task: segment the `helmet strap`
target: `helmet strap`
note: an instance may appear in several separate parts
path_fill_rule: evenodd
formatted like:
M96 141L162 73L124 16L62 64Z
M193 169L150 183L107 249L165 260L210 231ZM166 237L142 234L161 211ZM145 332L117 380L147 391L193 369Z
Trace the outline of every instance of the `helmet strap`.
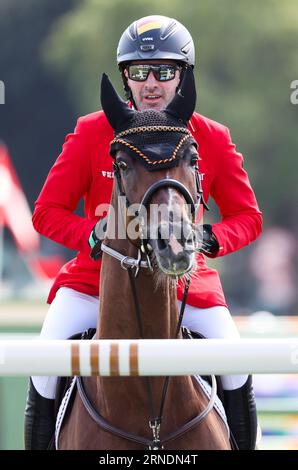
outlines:
M133 98L132 92L129 86L128 85L127 79L124 73L124 68L120 66L119 69L120 69L123 85L123 87L126 99L131 101L133 105L134 108L137 109L136 105Z

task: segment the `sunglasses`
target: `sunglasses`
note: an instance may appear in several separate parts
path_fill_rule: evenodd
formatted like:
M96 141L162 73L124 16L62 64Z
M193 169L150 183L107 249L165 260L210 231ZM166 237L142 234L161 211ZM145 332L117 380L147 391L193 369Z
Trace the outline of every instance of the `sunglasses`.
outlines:
M149 64L135 64L131 65L128 65L127 68L129 78L134 81L140 81L138 82L146 81L151 70L153 72L155 79L162 82L167 81L174 80L175 76L177 70L181 70L181 67L176 65L166 64L159 64L155 65Z

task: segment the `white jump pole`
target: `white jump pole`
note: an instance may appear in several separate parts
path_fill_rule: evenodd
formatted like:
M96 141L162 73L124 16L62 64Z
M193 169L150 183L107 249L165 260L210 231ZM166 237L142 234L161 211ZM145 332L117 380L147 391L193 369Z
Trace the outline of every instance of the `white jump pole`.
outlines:
M72 340L10 340L0 341L0 376L58 375L63 376L73 375L130 376L144 375L148 376L214 374L218 375L229 374L261 373L268 374L298 373L298 338L276 339L269 339L251 339L229 340L220 339L194 340L87 340L80 341Z

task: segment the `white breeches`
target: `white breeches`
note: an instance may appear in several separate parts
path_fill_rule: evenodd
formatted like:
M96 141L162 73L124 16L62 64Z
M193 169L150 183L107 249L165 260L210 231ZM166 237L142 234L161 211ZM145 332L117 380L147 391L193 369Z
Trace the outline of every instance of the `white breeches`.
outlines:
M84 331L89 328L96 328L99 309L99 298L81 293L69 288L61 287L57 293L55 298L50 306L41 331L40 339L66 339L73 335ZM218 306L205 309L197 308L186 304L182 325L187 327L202 334L208 338L226 338L228 339L239 338L239 334L228 309L222 306ZM57 377L33 376L32 379L35 387L42 396L48 398L54 398L56 389ZM247 381L247 375L226 375L222 377L223 388L229 390L241 387ZM178 300L179 308L181 303Z

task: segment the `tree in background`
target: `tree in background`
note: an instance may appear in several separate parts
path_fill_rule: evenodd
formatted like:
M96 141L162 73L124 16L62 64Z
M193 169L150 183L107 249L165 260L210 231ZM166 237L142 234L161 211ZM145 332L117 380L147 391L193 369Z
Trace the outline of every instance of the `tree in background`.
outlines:
M39 192L49 169L60 151L65 134L75 123L74 108L66 95L63 82L51 75L41 59L41 47L49 32L50 27L57 18L76 4L76 0L61 0L57 1L47 0L0 0L0 78L5 84L6 99L5 104L0 106L0 137L7 145L14 165L20 177L21 183L30 202L31 207Z

